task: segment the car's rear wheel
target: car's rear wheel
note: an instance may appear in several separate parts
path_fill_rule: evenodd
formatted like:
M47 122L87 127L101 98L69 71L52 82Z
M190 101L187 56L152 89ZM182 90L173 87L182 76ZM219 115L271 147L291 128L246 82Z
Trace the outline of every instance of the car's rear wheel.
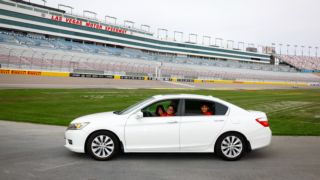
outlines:
M238 133L231 132L223 135L218 138L215 148L215 153L216 151L217 155L221 157L222 159L230 161L234 161L240 159L246 152L246 142L242 135L241 135Z
M97 160L103 161L108 160L114 157L119 151L119 144L118 140L112 133L104 131L100 131L100 132L93 133L89 138L86 145L86 149L88 154L92 157Z

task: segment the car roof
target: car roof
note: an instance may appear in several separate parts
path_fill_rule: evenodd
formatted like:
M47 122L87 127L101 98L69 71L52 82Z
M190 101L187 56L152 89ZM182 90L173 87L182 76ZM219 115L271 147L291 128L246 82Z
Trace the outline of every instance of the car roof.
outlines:
M205 99L212 100L217 99L219 98L215 98L212 96L203 95L191 94L166 94L164 95L158 95L152 96L156 99L160 99L175 98L184 98Z

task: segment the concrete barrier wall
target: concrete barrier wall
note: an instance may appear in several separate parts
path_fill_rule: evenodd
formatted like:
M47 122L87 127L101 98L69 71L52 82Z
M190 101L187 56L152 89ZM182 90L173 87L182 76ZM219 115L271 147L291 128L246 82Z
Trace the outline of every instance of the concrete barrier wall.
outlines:
M95 78L105 78L119 80L123 79L142 80L154 80L154 78L153 77L143 76L134 76L112 75L108 75L88 74L76 73L62 72L40 71L28 70L6 69L0 69L0 74L26 75L33 76L45 76L66 77L74 77ZM284 82L266 81L251 81L229 80L213 80L191 79L184 79L173 77L169 78L167 78L164 80L175 82L184 82L205 83L212 83L233 84L248 84L265 85L296 86L310 86L313 84L311 83Z
M58 77L56 76L63 77L69 77L70 75L70 73L66 72L58 72L42 71L27 70L23 70L7 69L0 69L0 74L5 74L22 75L39 76L53 76Z

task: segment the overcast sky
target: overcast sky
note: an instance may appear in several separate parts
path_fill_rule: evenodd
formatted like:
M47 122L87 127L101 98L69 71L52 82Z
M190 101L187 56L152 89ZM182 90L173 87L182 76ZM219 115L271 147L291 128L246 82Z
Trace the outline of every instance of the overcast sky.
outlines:
M114 16L118 18L118 23L123 23L124 19L136 22L135 26L140 28L140 24L147 24L151 26L151 30L154 32L159 28L165 28L169 30L169 36L173 36L173 31L176 30L185 32L185 40L188 33L195 33L200 36L207 35L214 37L220 37L226 40L242 41L249 43L271 45L271 43L294 44L309 46L320 46L320 0L112 0L47 0L47 5L57 7L58 3L73 6L76 13L82 13L83 10L88 10L96 12L101 19L106 15ZM40 3L42 0L31 0L31 2Z

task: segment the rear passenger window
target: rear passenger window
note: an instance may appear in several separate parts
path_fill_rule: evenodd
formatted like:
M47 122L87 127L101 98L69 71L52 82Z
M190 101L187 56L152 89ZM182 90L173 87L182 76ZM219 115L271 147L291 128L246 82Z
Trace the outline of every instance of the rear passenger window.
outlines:
M225 115L227 113L228 109L228 107L219 103L215 102L215 115Z
M187 116L204 116L221 115L225 115L228 109L227 107L219 103L218 103L211 101L200 100L186 99L185 102L185 111L184 115Z

